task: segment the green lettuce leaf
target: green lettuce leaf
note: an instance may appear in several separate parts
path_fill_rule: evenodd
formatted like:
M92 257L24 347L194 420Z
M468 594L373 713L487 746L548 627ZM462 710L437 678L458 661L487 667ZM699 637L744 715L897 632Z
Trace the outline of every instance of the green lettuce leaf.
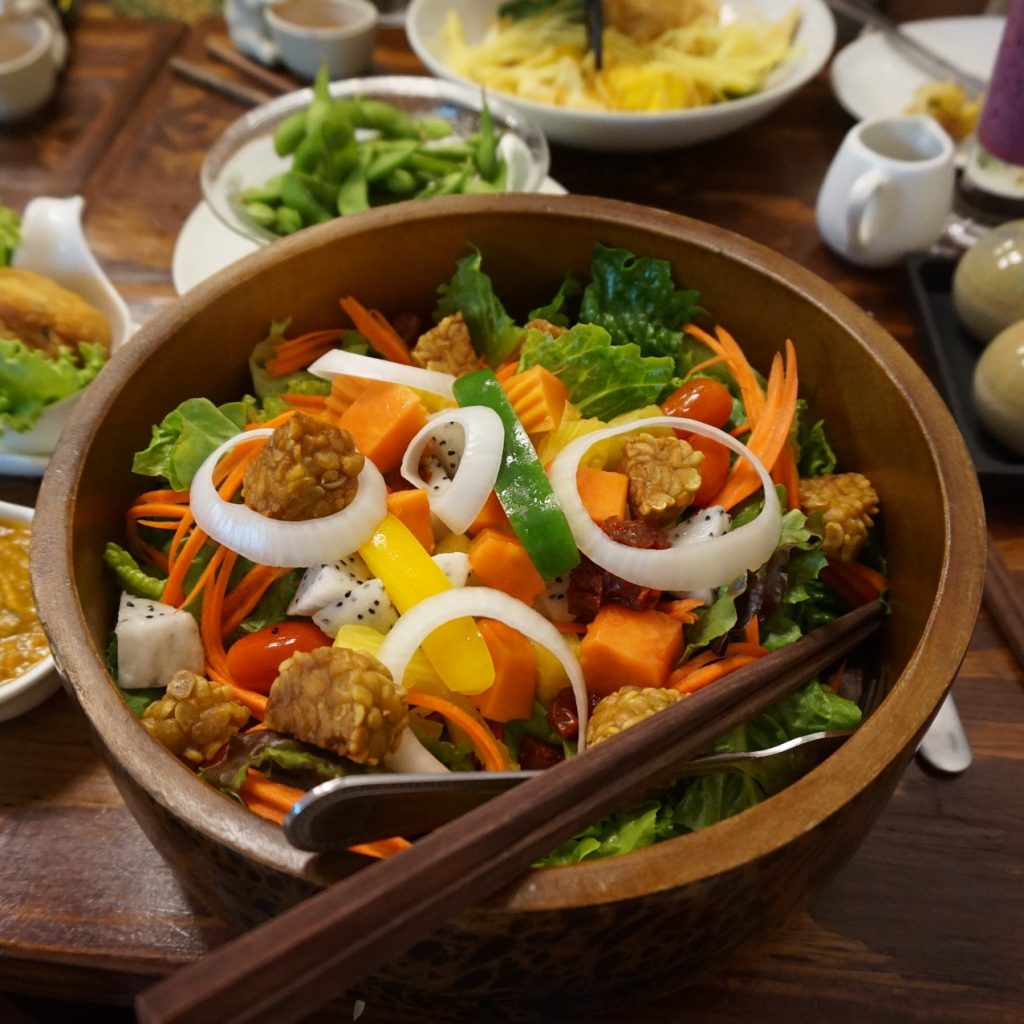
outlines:
M182 403L152 429L151 442L147 449L136 454L133 463L133 471L142 475L166 478L175 490L187 490L195 473L204 460L222 443L240 432L253 414L255 405L252 397L217 407L206 398L192 398Z
M570 401L578 408L582 418L596 417L604 421L622 413L654 403L672 379L673 361L669 357L645 357L636 344L614 344L607 330L591 324L578 324L557 338L533 329L527 331L521 354L520 369L524 370L539 363L565 383Z
M799 467L800 475L806 477L829 474L834 472L837 464L837 459L826 437L823 422L819 421L808 427L804 427L802 418L798 432Z
M0 203L0 266L6 266L10 265L13 254L21 239L21 218L14 210Z
M552 300L547 304L531 311L528 316L528 320L542 319L559 326L568 327L578 318L571 310L575 300L580 296L582 289L579 283L571 277L565 280Z
M22 433L33 427L46 407L79 391L97 375L106 361L106 353L101 345L83 343L78 346L78 355L69 347L59 347L56 358L51 358L15 339L0 338L0 434L7 429Z
M496 295L490 277L481 270L481 255L477 251L458 261L452 280L438 287L439 301L433 317L438 321L461 310L475 350L493 367L498 366L518 347L523 330L516 326Z
M642 355L650 357L671 357L676 373L683 376L692 365L709 354L707 348L682 334L682 327L701 311L696 290L680 291L674 285L671 265L664 260L636 256L627 250L609 248L596 243L593 250L590 285L584 290L579 321L604 326L616 344L632 343L638 345Z

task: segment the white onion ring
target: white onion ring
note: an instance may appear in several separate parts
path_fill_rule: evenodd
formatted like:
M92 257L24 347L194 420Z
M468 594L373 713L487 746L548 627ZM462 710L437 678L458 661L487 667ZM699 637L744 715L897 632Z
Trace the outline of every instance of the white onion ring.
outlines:
M494 486L501 464L504 445L504 428L498 413L486 406L468 406L435 413L409 443L401 467L401 476L417 488L426 491L431 512L453 533L463 534L478 516ZM448 486L435 490L421 477L419 467L424 451L434 436L449 423L461 427L464 441L458 469Z
M417 390L431 393L453 400L452 385L455 379L454 375L372 357L340 349L334 349L323 355L308 367L310 374L329 380L336 376L345 375L406 385Z
M698 421L672 416L659 416L632 421L586 434L568 445L553 460L549 474L552 485L580 550L599 566L619 577L637 585L665 591L685 592L718 587L762 566L772 556L781 535L781 511L773 482L763 464L740 442L727 433ZM764 507L756 519L721 536L698 543L684 543L660 550L635 548L615 542L592 520L579 495L576 482L577 466L590 446L605 438L648 427L670 427L696 433L714 439L748 460L760 477L765 493Z
M273 435L273 428L262 428L242 432L220 445L201 465L191 484L190 507L198 527L219 543L256 563L276 567L306 567L332 561L350 554L369 538L386 515L386 487L382 476L371 460L365 458L363 469L357 478L358 487L353 501L341 511L320 518L297 521L278 520L264 516L243 504L226 501L219 495L212 479L213 471L220 457L244 441Z
M388 633L375 655L389 670L396 681L402 681L409 662L424 638L446 622L464 616L484 617L499 620L547 649L559 660L566 672L575 695L579 725L578 752L584 751L588 714L588 700L583 673L575 656L557 629L539 613L506 593L490 588L473 586L447 590L423 599L403 614Z

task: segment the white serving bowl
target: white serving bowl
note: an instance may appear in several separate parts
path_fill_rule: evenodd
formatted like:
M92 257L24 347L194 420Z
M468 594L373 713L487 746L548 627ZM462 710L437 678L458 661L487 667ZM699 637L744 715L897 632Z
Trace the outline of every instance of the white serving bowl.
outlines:
M771 72L764 89L752 95L710 106L655 114L575 110L501 94L508 104L534 118L551 141L592 150L623 152L659 151L692 145L730 134L765 116L789 98L825 65L832 53L835 40L835 21L823 0L730 0L722 5L723 11L741 18L758 15L770 20L779 19L795 6L801 12L795 54ZM412 0L407 11L406 31L411 48L435 76L473 86L471 81L451 71L444 63L441 30L449 10L459 12L468 43L477 42L495 18L502 0Z
M111 355L129 338L134 330L127 305L113 286L88 246L82 226L83 199L79 196L65 198L39 197L29 203L23 212L21 238L12 260L13 267L44 275L88 301L106 317L111 329ZM46 407L33 429L23 432L7 430L0 434L0 474L27 476L41 475L80 392Z
M244 237L261 245L280 237L251 223L242 215L236 196L244 189L260 185L291 167L292 157L281 157L274 151L274 130L283 119L309 105L313 98L313 88L306 88L272 100L240 117L228 127L208 151L199 175L204 199L224 224ZM479 86L441 81L423 76L383 76L332 81L330 91L334 98L364 98L388 102L414 116L442 117L452 123L456 136L467 136L479 128L484 95ZM488 97L488 104L499 139L499 152L509 164L507 192L536 192L544 188L551 157L544 133L530 116L495 97Z
M56 691L60 685L60 679L56 672L52 654L48 654L10 682L0 684L0 721L5 721L32 709ZM6 502L0 500L0 519L25 524L31 524L34 514L33 508Z

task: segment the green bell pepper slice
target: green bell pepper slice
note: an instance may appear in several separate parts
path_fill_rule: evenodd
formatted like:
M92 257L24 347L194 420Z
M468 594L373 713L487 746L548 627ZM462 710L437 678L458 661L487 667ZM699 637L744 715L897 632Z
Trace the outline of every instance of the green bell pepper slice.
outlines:
M580 556L568 522L559 504L534 447L493 371L481 368L458 378L453 385L454 395L460 406L480 405L490 407L500 416L504 429L504 450L494 490L514 531L542 577L550 579L568 571L580 562Z

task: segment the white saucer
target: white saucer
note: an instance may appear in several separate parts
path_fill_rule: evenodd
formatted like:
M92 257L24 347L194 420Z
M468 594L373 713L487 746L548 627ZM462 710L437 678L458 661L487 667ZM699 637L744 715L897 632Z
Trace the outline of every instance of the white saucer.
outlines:
M25 477L42 477L48 464L49 456L43 455L26 455L10 453L0 451L0 476Z
M192 211L186 220L177 238L172 259L172 281L179 295L236 261L257 251L260 246L231 229L220 220L206 202L202 201ZM539 190L542 194L563 195L568 191L548 176Z
M912 64L878 31L866 31L836 54L830 67L830 78L833 91L840 104L854 117L861 120L901 114L913 101L915 89L931 80L927 74ZM998 16L974 16L931 19L904 23L902 27L909 35L965 71L987 80L991 75L1006 19Z

